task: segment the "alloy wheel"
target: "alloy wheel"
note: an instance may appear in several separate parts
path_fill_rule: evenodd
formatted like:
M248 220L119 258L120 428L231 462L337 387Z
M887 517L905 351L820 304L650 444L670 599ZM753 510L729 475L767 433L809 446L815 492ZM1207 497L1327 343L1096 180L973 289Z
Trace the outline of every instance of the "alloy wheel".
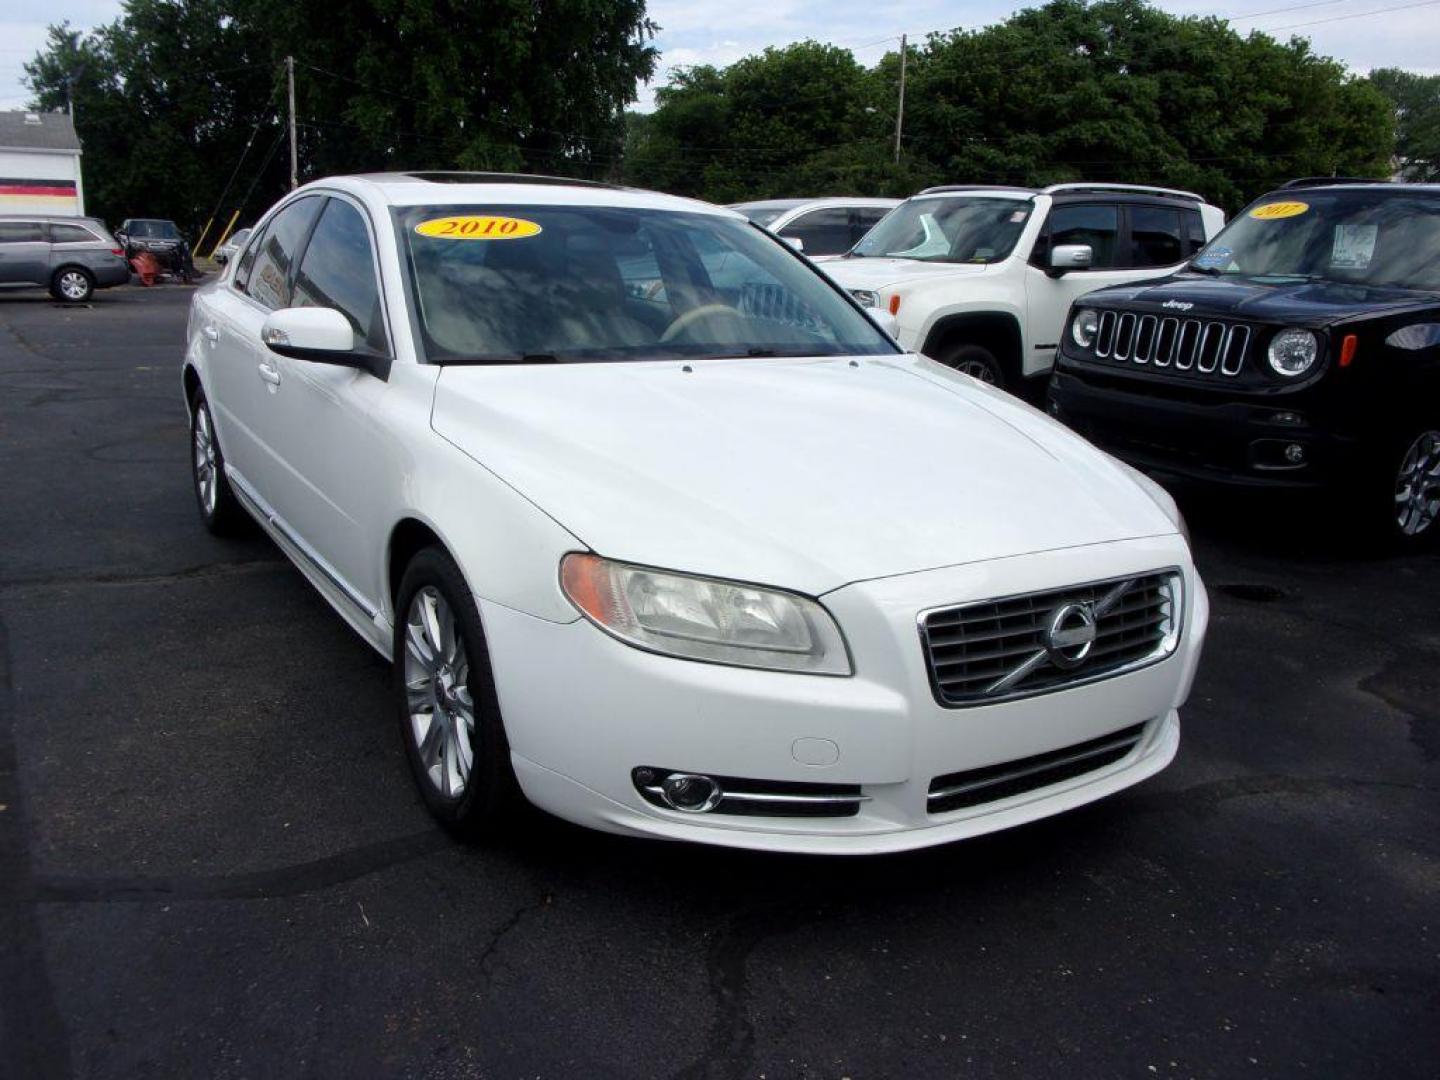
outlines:
M404 671L410 731L426 776L439 794L448 799L459 799L466 791L474 764L475 712L468 682L469 662L459 624L446 600L435 587L426 585L412 597L406 617Z
M80 301L86 298L90 290L89 280L79 271L71 270L61 274L57 282L60 293L67 299L73 301Z
M956 365L956 370L986 384L995 385L997 381L995 373L992 367L983 361L977 360L964 360Z
M1440 431L1430 430L1421 433L1411 445L1402 460L1396 478L1394 498L1396 524L1405 536L1418 536L1430 528L1440 515Z
M195 418L193 448L195 481L201 502L207 516L213 516L217 510L218 487L218 465L214 435L207 406L200 404L196 411Z

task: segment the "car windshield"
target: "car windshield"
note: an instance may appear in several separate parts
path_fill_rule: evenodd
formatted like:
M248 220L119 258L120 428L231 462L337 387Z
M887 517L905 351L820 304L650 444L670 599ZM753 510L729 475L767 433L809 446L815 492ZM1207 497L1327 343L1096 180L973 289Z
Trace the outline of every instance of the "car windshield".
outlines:
M1364 189L1307 190L1265 197L1231 222L1220 234L1189 263L1191 269L1212 275L1240 277L1266 284L1284 284L1299 280L1396 287L1428 291L1440 290L1440 197L1397 189L1393 192Z
M547 205L501 206L442 205L396 209L395 216L427 358L436 363L486 363L742 357L893 354L897 348L839 289L783 244L736 219L709 214L612 207Z
M780 205L761 203L752 204L735 204L730 207L743 215L756 225L763 227L768 227L781 216L793 207L786 205Z
M934 262L987 264L1003 260L1013 249L1033 207L1028 199L963 196L916 197L895 208L857 244L852 253L853 257L879 257L912 259Z
M131 221L129 232L131 236L150 239L179 239L179 232L174 223L167 220L141 219Z

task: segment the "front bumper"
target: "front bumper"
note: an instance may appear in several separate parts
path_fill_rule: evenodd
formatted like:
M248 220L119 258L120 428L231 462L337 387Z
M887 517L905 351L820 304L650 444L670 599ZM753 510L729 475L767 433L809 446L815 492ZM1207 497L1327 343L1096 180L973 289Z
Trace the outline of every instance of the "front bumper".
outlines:
M518 780L531 802L570 821L608 831L777 851L865 854L918 848L1002 829L1070 809L1134 784L1165 767L1179 747L1178 713L1193 681L1209 613L1206 595L1179 537L1169 536L1051 552L849 585L822 598L846 634L856 666L854 677L838 678L749 670L661 657L628 647L583 621L555 625L481 600L496 683ZM1185 566L1186 604L1182 637L1175 654L1153 666L1088 685L988 706L944 709L933 696L916 623L918 613L933 606L1052 588L1175 565ZM792 783L858 785L866 799L851 817L695 816L649 804L632 783L632 769L644 766ZM1017 761L1084 743L1141 724L1144 733L1124 757L1052 784L941 814L926 809L932 781L947 774ZM828 743L837 759L824 767L801 762Z
M1097 385L1076 372L1056 369L1047 391L1051 414L1101 448L1130 463L1143 468L1201 480L1247 486L1313 488L1341 482L1353 475L1360 461L1360 441L1317 425L1304 409L1283 401L1229 399L1205 402L1136 391L1112 385ZM1285 455L1291 446L1299 447L1301 461L1290 461Z

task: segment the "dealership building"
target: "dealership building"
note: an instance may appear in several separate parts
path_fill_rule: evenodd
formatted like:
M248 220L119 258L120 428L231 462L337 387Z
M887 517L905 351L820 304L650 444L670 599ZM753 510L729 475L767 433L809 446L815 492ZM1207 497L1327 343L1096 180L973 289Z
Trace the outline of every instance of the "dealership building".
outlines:
M59 112L0 111L0 213L31 212L84 215L84 200L81 173L81 147L70 115Z

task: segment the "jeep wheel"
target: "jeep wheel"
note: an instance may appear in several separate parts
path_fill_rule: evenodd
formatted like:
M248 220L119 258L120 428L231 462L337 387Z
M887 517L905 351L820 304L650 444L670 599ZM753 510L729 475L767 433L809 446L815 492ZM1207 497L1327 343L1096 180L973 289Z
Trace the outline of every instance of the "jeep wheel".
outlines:
M1440 533L1440 426L1426 424L1411 430L1409 438L1398 441L1399 452L1391 455L1390 488L1392 499L1390 506L1390 522L1394 538L1403 546L1414 547L1433 542Z
M985 347L972 344L964 344L952 348L944 353L940 360L943 364L980 381L1003 389L1007 389L1007 381L998 359Z

